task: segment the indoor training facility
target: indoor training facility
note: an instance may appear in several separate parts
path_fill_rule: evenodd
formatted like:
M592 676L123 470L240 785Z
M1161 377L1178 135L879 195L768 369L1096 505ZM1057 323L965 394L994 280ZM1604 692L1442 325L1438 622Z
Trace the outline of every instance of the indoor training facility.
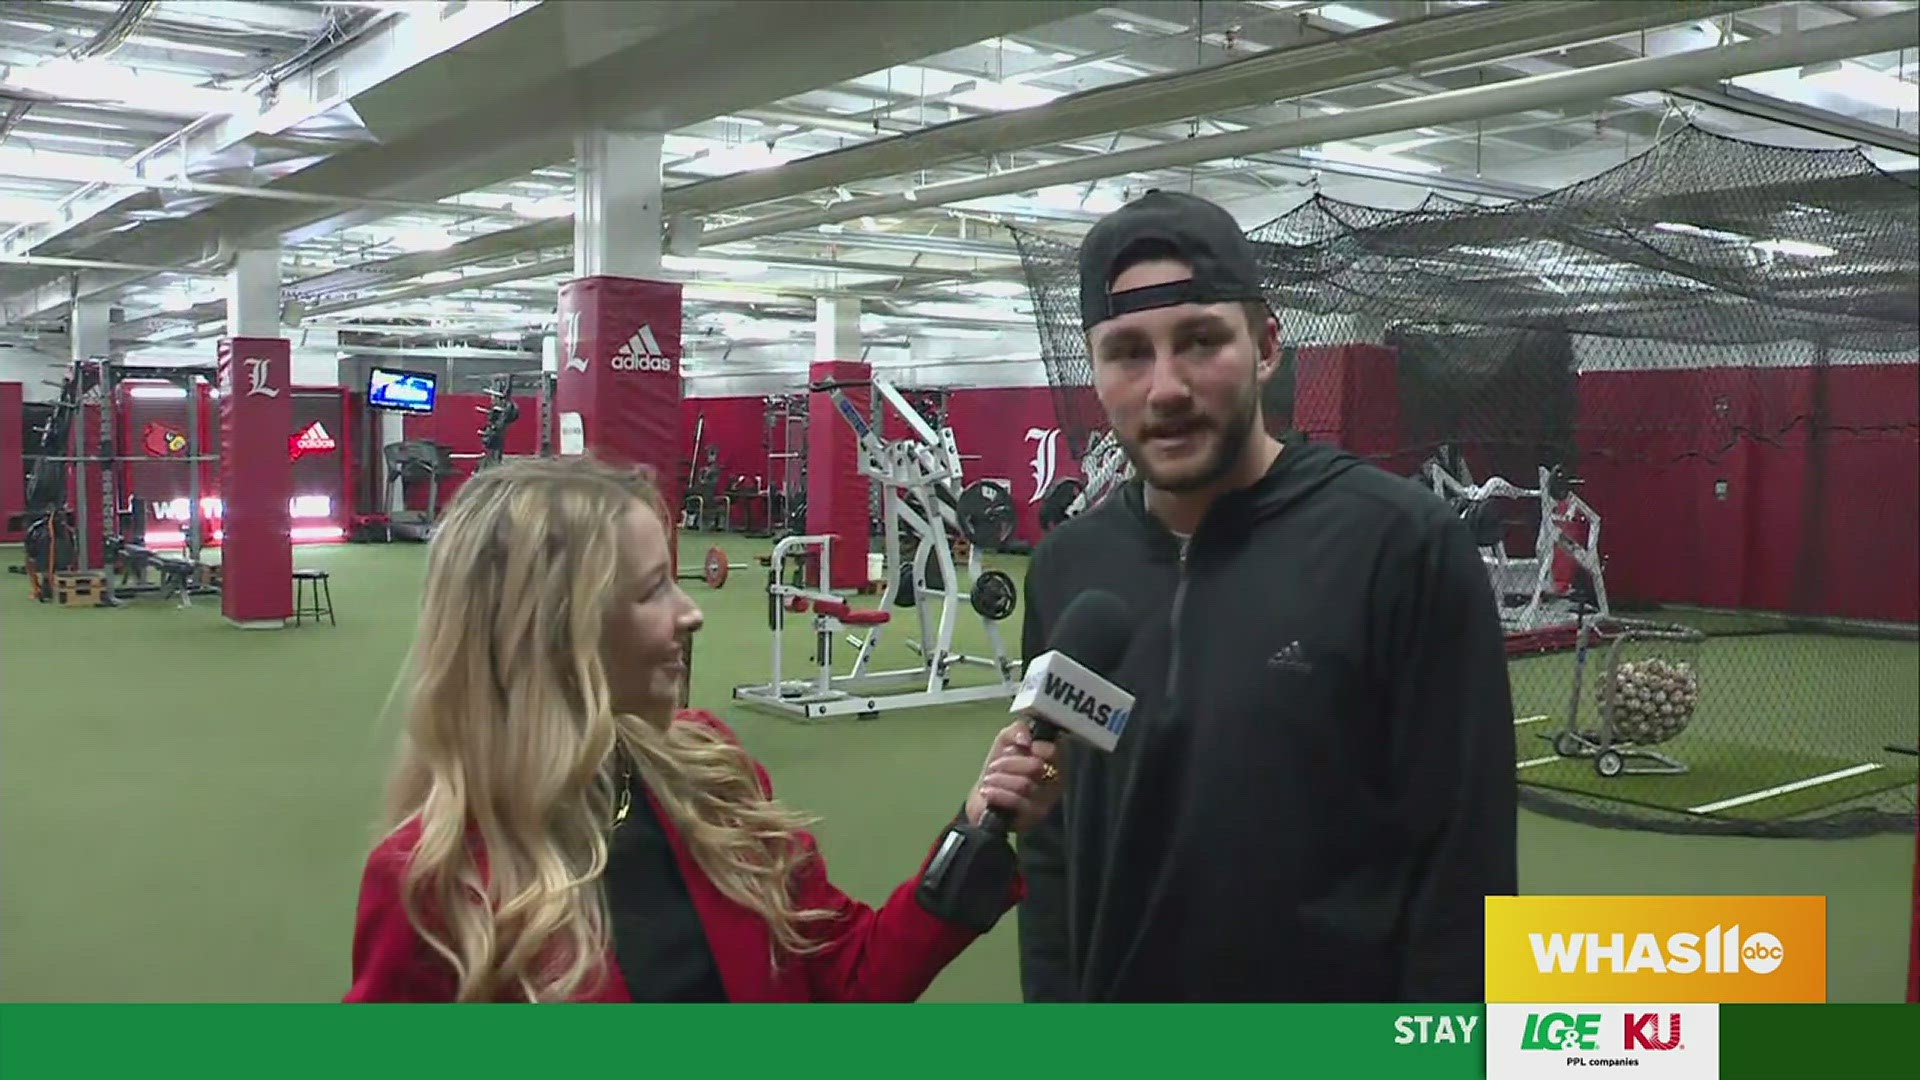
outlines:
M1433 492L1471 530L1507 642L1524 892L1827 896L1830 1001L1904 1001L1920 959L1915 776L1920 773L1920 6L1912 0L1352 0L878 1L48 2L0 5L0 1001L337 1001L347 987L356 895L399 730L394 701L439 518L473 475L519 457L594 454L653 466L676 518L677 577L706 615L692 648L686 701L724 717L817 829L836 883L875 903L911 872L967 787L1020 682L1024 568L1036 544L1133 478L1096 395L1079 314L1077 247L1092 222L1152 189L1194 192L1227 208L1254 244L1282 343L1262 414L1275 435L1336 445ZM928 1001L1018 1001L1017 927L1010 917L942 974Z

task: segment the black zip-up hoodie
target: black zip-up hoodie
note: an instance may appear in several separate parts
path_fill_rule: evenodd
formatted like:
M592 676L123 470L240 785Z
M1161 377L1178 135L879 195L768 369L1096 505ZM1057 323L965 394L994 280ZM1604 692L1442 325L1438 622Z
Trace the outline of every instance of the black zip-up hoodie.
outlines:
M1024 656L1042 653L1053 621L1080 589L1105 588L1128 600L1137 631L1113 682L1136 695L1136 708L1114 754L1064 745L1068 789L1050 821L1018 840L1030 892L1019 912L1023 981L1028 1001L1482 1001L1485 896L1517 891L1515 739L1503 640L1488 577L1468 531L1440 498L1332 447L1291 441L1259 483L1218 499L1186 545L1146 511L1138 480L1052 532L1034 552L1025 586Z

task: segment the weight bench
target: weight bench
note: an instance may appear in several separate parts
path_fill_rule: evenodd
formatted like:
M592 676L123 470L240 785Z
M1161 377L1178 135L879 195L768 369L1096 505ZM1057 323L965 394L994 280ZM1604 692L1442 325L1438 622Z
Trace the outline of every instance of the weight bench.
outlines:
M193 587L199 564L184 558L153 553L149 558L150 564L160 571L160 595L163 600L190 591Z

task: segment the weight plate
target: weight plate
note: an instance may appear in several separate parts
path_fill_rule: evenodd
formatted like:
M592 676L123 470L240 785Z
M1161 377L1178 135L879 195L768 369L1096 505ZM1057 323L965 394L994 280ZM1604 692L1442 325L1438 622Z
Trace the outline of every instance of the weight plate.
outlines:
M712 546L706 552L704 564L704 580L709 587L716 589L723 588L727 581L730 569L726 552L718 546Z
M978 481L961 490L955 505L955 512L961 534L974 544L988 550L995 550L1011 538L1017 523L1017 512L1008 489L1001 485Z
M1071 506L1084 490L1084 483L1076 478L1069 477L1056 481L1043 496L1038 512L1038 524L1043 533L1050 531L1067 520Z
M1017 604L1017 589L1013 578L1005 572L997 570L989 570L982 573L971 590L971 606L984 618L990 621L1001 621L1011 616Z

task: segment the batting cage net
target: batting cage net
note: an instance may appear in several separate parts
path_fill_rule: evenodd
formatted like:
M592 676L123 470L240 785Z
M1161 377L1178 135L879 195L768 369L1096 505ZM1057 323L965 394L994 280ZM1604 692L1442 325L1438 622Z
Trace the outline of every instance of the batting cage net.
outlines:
M1920 711L1920 186L1856 153L1757 146L1686 126L1610 172L1535 199L1490 207L1434 197L1409 212L1350 205L1319 196L1252 232L1283 338L1281 365L1261 394L1270 430L1338 445L1432 490L1458 511L1477 537L1508 636L1519 779L1527 806L1596 823L1684 832L1819 836L1914 828ZM1061 429L1089 475L1112 455L1079 322L1075 245L1015 227Z

